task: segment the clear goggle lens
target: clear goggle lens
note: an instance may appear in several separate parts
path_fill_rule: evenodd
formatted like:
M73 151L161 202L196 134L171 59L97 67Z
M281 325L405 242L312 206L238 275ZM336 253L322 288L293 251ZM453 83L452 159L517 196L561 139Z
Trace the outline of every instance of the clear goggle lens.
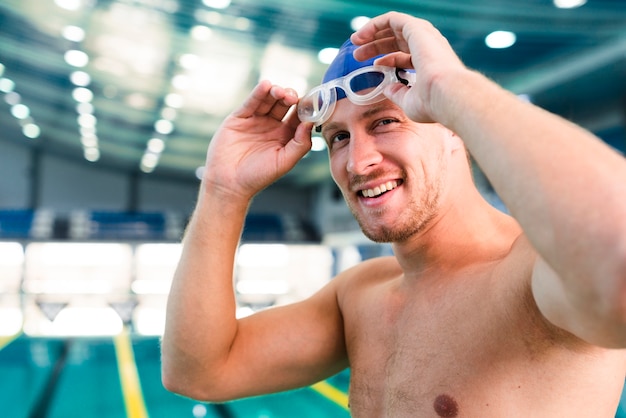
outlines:
M304 122L313 122L318 127L332 115L337 99L337 88L342 89L348 99L356 105L365 105L375 103L384 99L383 91L386 86L396 82L400 82L406 85L412 85L416 74L391 67L374 65L358 69L342 77L330 81L314 88L299 101L297 109L299 119Z

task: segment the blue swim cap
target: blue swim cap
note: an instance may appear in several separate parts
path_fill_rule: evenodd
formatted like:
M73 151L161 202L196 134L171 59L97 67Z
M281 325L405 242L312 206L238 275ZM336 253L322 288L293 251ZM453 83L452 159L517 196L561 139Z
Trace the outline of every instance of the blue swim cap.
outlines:
M374 61L382 55L363 61L357 61L353 56L353 52L357 47L348 39L341 47L337 55L331 63L324 75L322 83L324 83L344 76L360 68L373 65ZM342 89L336 89L337 93L337 100L347 97ZM374 85L364 85L359 88L355 88L355 91L362 90L367 88L374 87Z

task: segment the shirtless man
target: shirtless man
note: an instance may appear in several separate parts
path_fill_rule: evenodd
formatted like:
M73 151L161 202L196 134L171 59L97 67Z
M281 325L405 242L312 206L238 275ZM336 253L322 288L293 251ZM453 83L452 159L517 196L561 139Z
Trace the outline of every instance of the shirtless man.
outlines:
M220 401L286 390L311 384L351 367L350 408L354 417L614 417L625 378L626 347L626 161L589 132L520 100L462 64L442 35L427 22L398 12L376 17L350 38L359 47L354 53L341 56L348 68L369 65L373 57L387 53L376 64L416 71L411 88L400 82L389 82L382 101L358 105L359 97L339 98L327 116L301 103L303 123L291 109L299 101L293 91L261 81L241 108L231 114L211 141L197 206L184 239L184 250L172 286L163 341L163 383L170 390L195 399ZM311 147L310 130L319 123L328 146L332 175L366 235L376 242L392 242L394 257L373 259L345 271L309 299L291 305L273 308L236 321L232 281L233 262L246 212L253 196L292 168ZM472 154L513 216L494 210L480 195L472 180L466 149Z

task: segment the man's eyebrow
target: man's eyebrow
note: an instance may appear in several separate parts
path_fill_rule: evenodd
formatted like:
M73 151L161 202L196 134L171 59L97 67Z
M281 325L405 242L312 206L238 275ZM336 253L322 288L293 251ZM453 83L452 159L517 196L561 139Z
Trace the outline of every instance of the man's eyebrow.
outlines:
M360 120L366 119L380 112L390 108L394 106L384 102L368 106L368 107L365 111L358 115L357 119ZM321 126L321 131L332 130L337 129L340 125L340 123L330 122Z

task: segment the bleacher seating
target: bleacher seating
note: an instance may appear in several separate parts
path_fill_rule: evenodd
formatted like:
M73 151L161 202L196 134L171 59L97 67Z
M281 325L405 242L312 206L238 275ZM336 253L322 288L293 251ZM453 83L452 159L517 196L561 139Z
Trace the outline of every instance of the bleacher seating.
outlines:
M166 234L165 217L163 213L151 212L113 212L95 211L89 213L88 228L88 238L95 240L166 240Z
M159 212L97 211L81 210L68 213L57 213L48 209L5 209L0 211L0 240L63 241L136 241L171 242L180 240L184 231L186 215L181 213ZM315 228L293 215L273 213L251 213L246 216L241 242L320 242L321 238Z
M34 216L34 211L29 209L4 209L0 211L0 239L27 239L30 237Z

